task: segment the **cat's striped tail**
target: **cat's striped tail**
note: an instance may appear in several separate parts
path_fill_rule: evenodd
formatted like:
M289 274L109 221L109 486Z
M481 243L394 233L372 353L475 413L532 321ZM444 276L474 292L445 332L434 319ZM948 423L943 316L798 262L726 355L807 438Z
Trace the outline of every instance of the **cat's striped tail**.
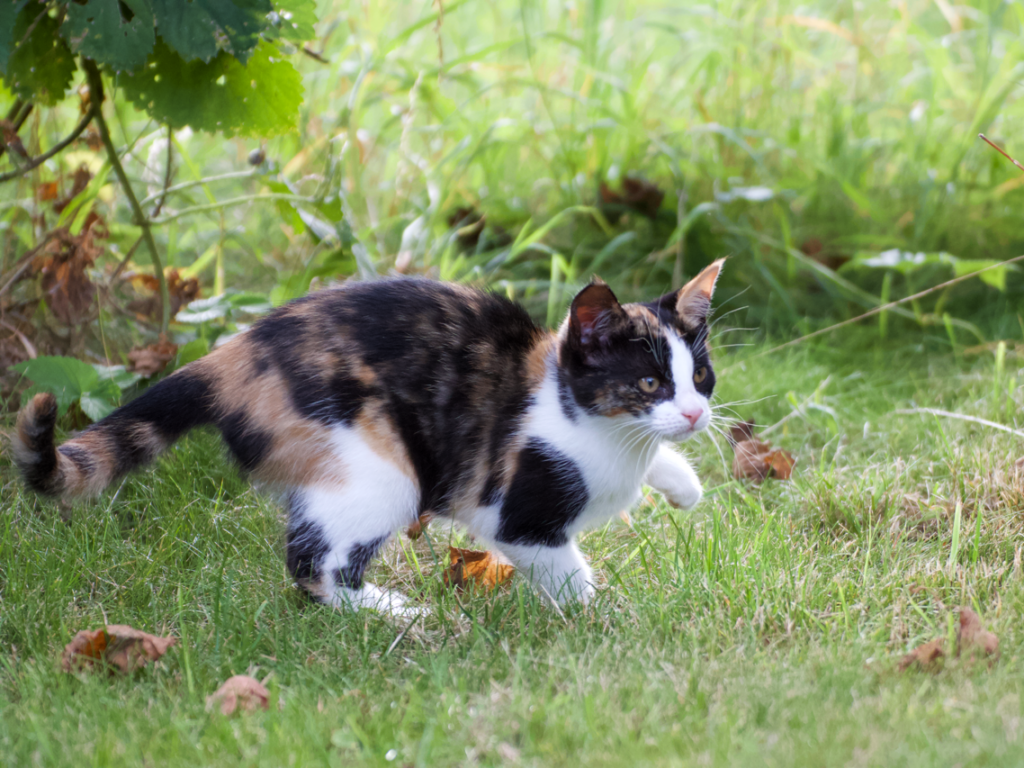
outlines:
M12 442L13 457L28 487L42 494L67 498L96 495L113 482L137 467L147 463L192 428L211 422L210 390L202 374L201 361L197 361L154 385L138 397L58 447L55 443L54 430L57 414L57 400L49 393L37 394L20 412Z

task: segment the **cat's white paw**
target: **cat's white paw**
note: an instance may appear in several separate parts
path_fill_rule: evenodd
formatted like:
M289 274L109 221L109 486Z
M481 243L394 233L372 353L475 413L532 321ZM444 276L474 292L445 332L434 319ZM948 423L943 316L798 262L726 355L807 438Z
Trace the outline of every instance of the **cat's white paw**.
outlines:
M680 510L689 510L693 508L702 500L703 490L697 478L686 478L680 477L678 482L673 483L667 488L663 487L658 489L670 505Z

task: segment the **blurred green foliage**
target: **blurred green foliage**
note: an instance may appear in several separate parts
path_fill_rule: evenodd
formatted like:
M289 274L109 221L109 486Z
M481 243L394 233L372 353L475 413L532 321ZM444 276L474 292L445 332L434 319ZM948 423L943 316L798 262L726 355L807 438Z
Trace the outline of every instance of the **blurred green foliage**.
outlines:
M258 43L245 25L223 27L228 43L250 56L220 69L209 42L189 37L190 16L158 29L149 60L159 61L166 42L182 62L174 78L113 76L116 117L111 121L128 175L146 189L148 205L160 198L166 169L166 121L176 128L171 149L170 193L152 224L167 267L199 278L204 296L252 291L278 303L331 280L403 272L484 283L524 301L540 320L556 322L575 286L597 271L627 300L657 295L719 256L730 256L720 289L725 311L742 308L728 322L783 336L798 335L1023 251L1018 212L1024 180L1010 163L975 139L981 130L1011 151L1020 107L1022 5L1005 2L938 3L653 2L641 0L542 3L532 0L354 3L320 1L314 14L310 3L274 4L290 21ZM1020 335L1021 272L1007 267L930 297L887 319L887 333L912 333L945 344L950 319L984 339ZM81 143L31 173L0 187L1 278L56 219L37 193L51 179L63 185L80 163L99 171L104 157ZM139 235L121 195L109 187L97 204L110 229L109 248L93 267L99 283L125 256ZM257 99L240 111L232 101L233 69L277 65L276 46L302 74L276 89L248 82ZM148 332L102 305L83 342L92 351L126 348ZM75 107L36 109L20 133L30 154L45 150L68 129ZM270 105L298 100L302 96L297 128L261 142L230 137L235 133L267 134L283 130ZM199 67L226 95L203 104L175 91L191 79ZM883 256L892 252L937 255L922 265L886 264ZM0 101L14 106L18 85L8 77ZM195 337L194 325L174 325L179 341ZM154 15L173 4L152 2Z

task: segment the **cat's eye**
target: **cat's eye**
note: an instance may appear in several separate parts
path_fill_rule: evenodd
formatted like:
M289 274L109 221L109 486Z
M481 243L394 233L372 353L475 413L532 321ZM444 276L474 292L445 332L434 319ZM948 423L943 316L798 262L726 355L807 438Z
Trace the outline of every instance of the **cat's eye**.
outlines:
M694 373L693 380L695 384L701 384L707 377L708 372L707 368L703 366Z
M658 378L649 376L640 379L638 383L639 388L645 393L649 394L654 392L658 389L660 382Z

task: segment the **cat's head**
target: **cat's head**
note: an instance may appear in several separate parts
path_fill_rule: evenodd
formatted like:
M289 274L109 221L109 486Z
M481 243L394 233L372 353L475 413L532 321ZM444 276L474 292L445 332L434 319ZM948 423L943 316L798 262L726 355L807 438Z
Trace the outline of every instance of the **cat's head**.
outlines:
M714 289L724 258L711 264L682 288L649 303L620 304L609 286L596 279L575 296L563 332L559 358L561 383L579 407L593 415L635 419L649 431L670 440L686 440L707 427L711 416L709 401L716 381L709 354L707 321Z

